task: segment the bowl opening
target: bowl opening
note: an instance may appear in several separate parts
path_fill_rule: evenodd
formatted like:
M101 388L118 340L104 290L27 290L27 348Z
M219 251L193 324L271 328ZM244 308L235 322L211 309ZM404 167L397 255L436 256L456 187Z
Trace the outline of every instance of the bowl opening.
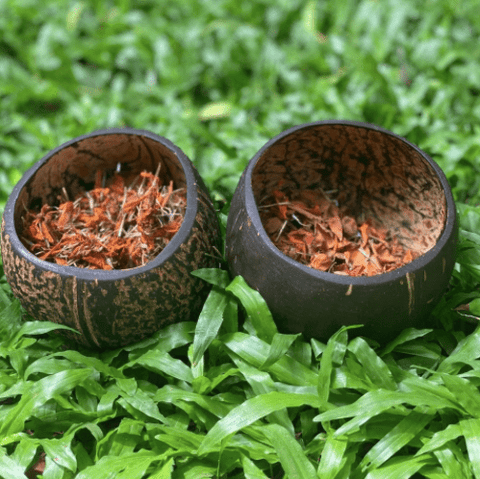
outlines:
M143 135L120 133L109 133L91 136L65 145L48 157L22 188L15 203L14 218L17 235L21 236L24 229L23 217L27 211L39 212L44 205L57 207L68 200L74 200L97 187L101 177L102 187L110 187L117 175L121 176L126 189L134 182L143 171L159 175L159 186L167 186L172 182L174 190L186 187L186 176L180 161L175 152L160 142Z
M348 220L354 219L358 229L365 221L387 232L388 239L411 251L411 261L434 247L446 224L446 196L439 178L430 162L416 149L398 137L376 129L345 124L323 124L304 127L282 137L266 148L254 166L251 182L255 200L263 226L271 240L300 226L300 215L284 215L283 232L280 231L280 223L267 225L266 207L280 203L282 199L301 200L313 211L316 197L334 204L342 219L343 227L342 236L348 231ZM352 231L360 236L354 225Z

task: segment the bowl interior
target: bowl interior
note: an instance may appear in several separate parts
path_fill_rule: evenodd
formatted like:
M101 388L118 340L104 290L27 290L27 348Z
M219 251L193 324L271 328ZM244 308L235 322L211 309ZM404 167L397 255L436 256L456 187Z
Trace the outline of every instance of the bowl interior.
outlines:
M172 179L174 188L186 188L186 177L180 161L174 152L160 142L143 135L119 133L109 133L91 136L69 144L62 148L47 159L29 179L20 191L14 210L15 228L19 234L23 226L21 219L25 209L39 210L42 205L58 206L65 198L64 187L69 198L73 199L81 194L94 188L97 172L102 172L107 185L117 170L118 164L126 185L130 184L138 174L145 170L154 173L161 162L159 174L161 184L168 184Z
M287 195L292 191L307 190L328 192L333 190L336 202L360 223L369 217L388 230L389 234L418 256L425 253L435 245L444 228L446 220L446 196L437 173L427 159L418 151L403 140L387 133L370 128L351 125L323 124L305 127L283 137L267 147L256 163L252 172L252 187L257 207L274 201L274 191L279 190Z

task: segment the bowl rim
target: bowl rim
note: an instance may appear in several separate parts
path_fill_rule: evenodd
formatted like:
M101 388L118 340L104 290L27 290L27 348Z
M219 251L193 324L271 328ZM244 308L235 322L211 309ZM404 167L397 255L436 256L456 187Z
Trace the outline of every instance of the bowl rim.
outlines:
M197 196L198 183L195 177L193 164L183 151L171 141L164 137L147 130L125 127L123 128L114 128L102 129L78 136L52 149L25 172L10 194L3 213L5 228L4 234L10 236L10 242L14 244L20 255L43 270L62 275L73 276L86 281L108 281L124 279L139 274L144 274L151 270L160 266L173 256L178 249L187 239L194 225L197 213ZM99 136L105 136L113 134L143 136L158 142L170 150L177 158L182 168L186 182L187 204L185 215L180 228L167 245L157 256L144 265L132 268L124 269L104 270L61 265L40 259L27 249L20 240L15 228L14 213L19 194L25 185L42 166L53 156L63 149L82 140Z
M456 208L452 193L445 174L433 159L418 147L406 139L377 125L365 122L346 120L321 120L294 126L278 134L262 146L249 162L245 171L245 186L244 190L247 216L251 219L252 223L264 244L273 255L289 265L297 268L305 274L314 279L347 286L365 286L383 284L405 276L410 280L409 274L423 268L435 257L441 252L450 239L452 235L456 233ZM397 139L414 149L434 170L442 186L446 201L446 215L444 228L435 245L428 251L411 262L392 271L372 276L354 276L340 275L320 271L298 262L281 252L273 243L268 236L262 224L253 192L252 181L252 174L258 161L266 150L278 141L299 130L323 126L349 126L377 131Z

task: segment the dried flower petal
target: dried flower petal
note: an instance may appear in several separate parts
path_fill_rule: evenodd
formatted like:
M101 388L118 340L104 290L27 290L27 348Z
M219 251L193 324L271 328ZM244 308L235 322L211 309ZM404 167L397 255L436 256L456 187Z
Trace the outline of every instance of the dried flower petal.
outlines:
M22 240L27 248L41 259L56 262L57 264L108 270L130 268L142 265L160 253L181 226L186 208L186 198L184 188L173 192L173 181L167 187L159 185L158 170L155 175L147 171L142 172L126 189L124 180L120 174L114 175L108 187L101 187L106 178L103 172L97 172L95 180L95 188L78 197L73 202L68 200L68 193L64 192L67 201L56 208L44 204L39 212L27 211L23 218L24 226Z
M318 270L344 275L359 276L370 276L390 271L414 260L417 254L404 248L395 237L391 238L387 229L377 224L370 218L363 218L357 222L349 213L345 207L341 207L335 200L328 197L336 191L325 192L320 189L316 190L293 191L291 200L284 191L274 190L271 197L263 199L268 203L264 206L260 205L260 213L264 227L271 240L283 253L300 262Z

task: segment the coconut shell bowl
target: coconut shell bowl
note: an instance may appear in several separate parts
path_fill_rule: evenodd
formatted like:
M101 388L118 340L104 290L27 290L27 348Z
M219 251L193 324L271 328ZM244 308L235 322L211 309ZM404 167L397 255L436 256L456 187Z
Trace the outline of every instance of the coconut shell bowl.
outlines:
M99 131L73 139L51 151L27 171L13 190L7 202L2 219L1 243L4 272L13 292L27 312L35 319L53 321L76 329L79 334L66 330L61 333L82 346L95 349L109 349L116 348L144 339L160 329L175 322L196 320L208 292L206 283L190 274L193 270L205 267L217 267L219 263L220 234L216 214L205 185L191 162L181 150L170 141L147 131L124 128ZM116 175L121 175L126 184L142 172L156 173L160 183L185 191L186 203L181 224L168 243L156 256L138 266L121 269L98 269L61 264L40 258L25 246L22 236L25 211L40 211L44 205L58 207L64 197L73 199L94 189L100 172L107 184Z
M343 121L323 121L297 126L280 134L265 144L251 160L241 178L232 200L227 226L226 255L232 275L242 275L249 285L259 291L268 304L281 333L302 333L307 338L327 339L342 326L362 324L362 328L352 330L352 334L365 336L383 344L407 327L423 328L430 324L432 311L447 287L454 266L457 235L456 210L452 194L444 174L433 160L411 142L372 124Z

